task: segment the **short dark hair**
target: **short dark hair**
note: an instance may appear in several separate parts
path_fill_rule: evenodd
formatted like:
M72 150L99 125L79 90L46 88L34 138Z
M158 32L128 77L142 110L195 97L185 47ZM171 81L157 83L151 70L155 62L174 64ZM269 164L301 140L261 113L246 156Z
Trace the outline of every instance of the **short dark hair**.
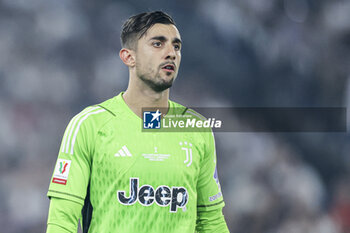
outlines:
M123 24L122 28L121 39L121 43L122 47L130 49L136 49L136 43L147 31L150 28L156 23L176 25L173 19L167 13L160 11L154 11L152 12L148 12L142 13L132 16Z

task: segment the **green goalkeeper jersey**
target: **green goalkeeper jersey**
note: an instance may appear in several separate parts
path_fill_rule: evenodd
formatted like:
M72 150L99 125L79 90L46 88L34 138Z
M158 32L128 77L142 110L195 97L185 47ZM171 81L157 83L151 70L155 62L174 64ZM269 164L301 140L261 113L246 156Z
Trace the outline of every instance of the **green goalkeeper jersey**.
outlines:
M121 94L98 105L88 107L78 114L70 121L64 134L57 161L51 181L48 193L48 197L53 197L66 199L85 205L82 212L84 232L96 233L135 232L177 232L182 233L195 231L197 212L214 210L224 206L216 168L215 144L212 132L162 132L152 131L151 133L142 131L142 121L125 103ZM169 101L169 114L180 112L197 116L196 113L175 102Z

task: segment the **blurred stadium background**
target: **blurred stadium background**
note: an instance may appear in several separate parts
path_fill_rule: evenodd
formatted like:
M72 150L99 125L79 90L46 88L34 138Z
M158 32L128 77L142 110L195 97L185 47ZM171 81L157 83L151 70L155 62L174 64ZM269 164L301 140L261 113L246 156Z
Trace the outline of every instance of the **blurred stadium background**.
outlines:
M0 0L0 227L0 232L19 233L44 232L49 204L46 194L63 132L70 118L86 106L100 102L117 94L126 88L128 79L127 69L121 62L117 54L120 48L119 38L122 22L133 14L149 10L163 10L171 14L176 21L184 42L182 64L178 78L171 92L172 99L189 106L284 107L350 107L350 0L235 0L170 1L148 0L115 1L109 0L92 1L50 0ZM350 152L349 133L216 133L219 174L226 204L224 213L231 232L248 233L334 233L350 232Z

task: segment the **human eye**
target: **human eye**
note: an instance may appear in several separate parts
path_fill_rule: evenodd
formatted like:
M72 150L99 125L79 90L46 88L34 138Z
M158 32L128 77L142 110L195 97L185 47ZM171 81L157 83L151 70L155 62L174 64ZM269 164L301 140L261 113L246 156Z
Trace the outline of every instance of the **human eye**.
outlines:
M159 41L154 41L152 44L153 46L159 48L157 47L161 47L162 43Z
M178 44L175 44L174 47L176 51L179 51L181 48L182 47Z

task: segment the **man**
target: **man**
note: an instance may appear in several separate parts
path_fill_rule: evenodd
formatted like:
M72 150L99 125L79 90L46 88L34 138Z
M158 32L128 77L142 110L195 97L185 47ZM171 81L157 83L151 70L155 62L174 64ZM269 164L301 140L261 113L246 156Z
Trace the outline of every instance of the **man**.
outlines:
M77 232L78 219L82 217L83 232L94 232L98 233L121 232L228 232L222 211L224 205L216 170L216 160L214 139L212 133L204 132L184 133L154 132L148 133L142 131L142 107L166 108L170 114L179 108L182 113L196 114L195 112L169 100L169 90L178 73L181 57L181 38L172 18L163 12L157 11L133 16L124 23L121 37L122 48L119 55L121 59L129 68L129 84L127 90L117 96L98 105L88 107L72 119L65 132L48 193L51 200L48 221L47 233Z

